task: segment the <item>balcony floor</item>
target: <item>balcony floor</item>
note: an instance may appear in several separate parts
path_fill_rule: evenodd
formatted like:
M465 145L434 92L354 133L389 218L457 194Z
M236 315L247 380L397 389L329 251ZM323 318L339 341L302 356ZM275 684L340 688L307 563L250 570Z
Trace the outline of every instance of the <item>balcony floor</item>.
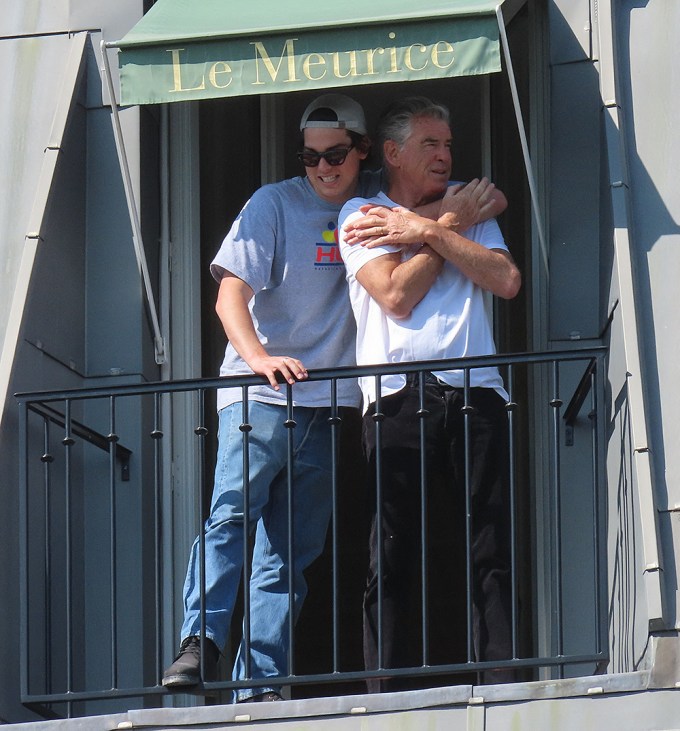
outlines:
M615 729L619 731L643 731L662 728L677 729L680 716L680 687L649 689L649 671L641 671L625 674L592 676L572 679L480 686L464 685L396 693L343 696L240 705L199 706L132 710L126 713L18 724L13 727L20 731L112 731L120 729L145 729L149 731L249 729L265 726L273 731L302 731L320 729L335 731L384 731L388 729L427 729L431 731L479 731L514 728L559 731Z

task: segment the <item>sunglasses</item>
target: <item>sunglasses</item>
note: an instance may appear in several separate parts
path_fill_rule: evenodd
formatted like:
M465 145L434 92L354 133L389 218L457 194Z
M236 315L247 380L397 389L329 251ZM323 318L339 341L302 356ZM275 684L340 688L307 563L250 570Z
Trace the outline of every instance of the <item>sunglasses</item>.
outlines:
M328 164L332 166L338 166L344 163L349 153L356 145L352 144L350 146L332 149L325 152L317 152L308 150L304 150L297 153L298 159L302 162L305 167L315 167L319 165L321 158L325 159Z

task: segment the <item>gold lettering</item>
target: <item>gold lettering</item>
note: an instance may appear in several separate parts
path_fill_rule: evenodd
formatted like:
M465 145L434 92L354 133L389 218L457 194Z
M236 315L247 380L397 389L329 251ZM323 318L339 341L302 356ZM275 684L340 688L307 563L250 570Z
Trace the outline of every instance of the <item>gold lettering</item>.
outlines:
M339 52L333 52L333 73L336 78L346 78L349 76L357 76L357 66L356 51L352 50L345 53L349 56L349 68L346 74L341 74L340 69Z
M187 89L183 88L182 83L180 56L180 52L186 50L182 48L180 49L167 49L167 52L170 52L172 56L172 63L174 87L168 91L171 93L176 92L201 90L205 90L205 78L203 77L199 85Z
M440 53L448 53L453 54L453 46L449 42L443 41L438 41L432 48L431 55L432 63L439 68L443 69L447 68L453 64L455 59L452 54L451 59L448 63L440 63L439 59ZM441 50L440 47L444 47Z
M411 56L412 49L416 46L421 54L426 53L427 49L423 44L416 43L406 48L405 55L405 64L408 69L412 71L419 71L424 69L427 65L427 59L424 65L418 68L414 67L412 63Z
M303 62L303 71L306 77L310 80L316 81L321 79L325 76L327 72L325 67L326 61L321 54L315 53L311 53L306 56ZM312 76L312 66L324 66L322 74L318 76Z
M372 75L376 73L374 66L374 57L376 53L380 54L384 54L385 49L381 47L378 48L366 49L362 52L366 53L366 62L367 66L366 75Z
M446 40L439 40L430 45L417 42L401 47L396 32L388 32L391 46L309 53L302 56L296 56L296 37L283 40L280 56L270 54L263 41L254 41L249 44L254 47L254 57L244 65L254 67L254 85L283 84L304 81L318 82L332 74L335 79L343 79L374 75L400 74L405 71L428 73L427 68L431 65L439 69L447 69L455 63L454 45ZM207 85L215 89L227 89L234 81L234 63L241 64L242 62L219 60L204 64L190 64L184 60L185 47L165 50L172 55L172 86L168 93L184 93L205 90ZM416 59L420 53L420 62Z
M272 81L276 81L280 69L284 59L284 55L287 56L288 78L283 83L288 83L300 80L296 77L295 68L295 60L294 41L298 39L286 39L278 64L274 66L262 42L251 42L255 49L256 80L253 85L262 85L266 82L260 80L259 65L259 58L261 58L265 67L269 74Z
M397 51L396 47L392 47L388 49L390 54L390 63L391 67L388 73L397 73L399 70L398 66ZM395 40L397 35L393 32L389 32L388 36L391 40Z
M222 89L228 87L232 82L231 76L226 83L218 83L218 75L227 74L231 74L232 72L230 65L226 62L222 61L218 61L213 64L208 75L210 83L213 87Z

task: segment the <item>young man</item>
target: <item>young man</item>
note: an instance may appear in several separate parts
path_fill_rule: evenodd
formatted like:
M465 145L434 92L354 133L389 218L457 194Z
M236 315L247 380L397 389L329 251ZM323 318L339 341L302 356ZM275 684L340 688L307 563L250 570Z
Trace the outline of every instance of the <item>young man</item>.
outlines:
M387 178L387 191L369 200L355 199L344 205L340 218L340 239L357 327L357 364L404 362L491 354L496 352L483 300L483 289L506 299L517 295L521 278L495 222L462 216L450 227L407 210L440 198L447 187L451 170L451 137L448 110L421 97L396 102L382 117L378 132ZM449 475L462 488L467 477L471 486L472 526L472 587L475 649L478 661L511 659L509 510L506 477L506 393L496 367L470 370L470 402L465 404L464 373L456 370L428 374L425 387L427 474ZM371 558L365 600L364 652L367 669L420 666L422 655L408 651L408 635L417 632L407 611L407 597L417 588L420 577L420 444L421 410L418 378L393 375L381 378L381 480L383 501L380 507L382 545L378 544L378 523L375 515L371 537ZM364 396L364 447L370 463L375 467L376 432L372 417L376 410L376 379L364 378L359 380ZM469 406L470 472L465 476L465 413ZM371 691L399 688L398 683L378 679L368 682ZM383 586L382 606L378 606L378 582ZM383 647L378 646L379 623L382 628Z
M249 524L255 532L250 589L250 674L253 679L288 675L288 451L286 395L275 379L279 374L294 387L294 566L295 610L297 615L307 593L303 572L322 551L331 509L330 388L328 383L306 382L307 369L353 364L355 329L347 297L343 263L337 254L336 225L341 204L357 193L369 194L377 189L377 177L369 176L360 184L360 165L370 151L362 106L344 95L332 94L320 97L306 108L300 124L305 143L299 155L308 175L261 187L249 200L233 224L210 268L220 285L216 309L229 341L220 372L222 376L255 373L265 376L270 384L249 388L248 417L244 420L241 388L225 388L218 391L219 442L211 510L205 526L205 666L210 680L219 654L226 642L244 560L244 484L241 424L249 422ZM179 655L164 674L163 685L174 688L199 683L201 644L199 539L192 547L184 590L184 618ZM279 687L274 684L236 691L236 700L279 700ZM338 406L357 406L359 393L352 378L338 381ZM245 647L242 642L234 669L234 679L245 679Z

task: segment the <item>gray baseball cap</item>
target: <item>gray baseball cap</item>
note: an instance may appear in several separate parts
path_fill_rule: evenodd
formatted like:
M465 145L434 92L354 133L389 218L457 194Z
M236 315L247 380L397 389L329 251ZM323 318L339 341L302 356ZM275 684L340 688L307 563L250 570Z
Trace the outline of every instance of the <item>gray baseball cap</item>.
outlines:
M300 124L300 130L307 128L327 128L346 129L362 135L367 135L364 112L360 104L349 97L341 94L326 94L319 97L309 104L303 113ZM314 111L323 109L328 111L329 119L308 120Z

